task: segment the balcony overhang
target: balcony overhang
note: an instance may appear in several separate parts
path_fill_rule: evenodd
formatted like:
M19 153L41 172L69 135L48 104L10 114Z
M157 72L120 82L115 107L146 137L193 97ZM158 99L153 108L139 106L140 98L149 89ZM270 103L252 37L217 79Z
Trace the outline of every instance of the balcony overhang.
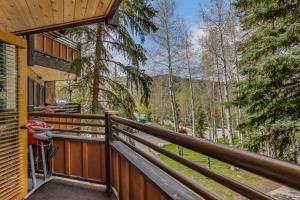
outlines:
M70 73L55 69L41 66L37 65L33 65L35 66L29 66L29 69L33 71L39 78L40 80L45 82L50 81L63 81L72 80L76 80L77 77L76 74L72 73Z
M42 32L53 30L64 29L69 27L109 20L114 14L119 5L121 0L41 0L37 1L33 0L13 0L15 1L0 0L0 30L20 35L29 33Z

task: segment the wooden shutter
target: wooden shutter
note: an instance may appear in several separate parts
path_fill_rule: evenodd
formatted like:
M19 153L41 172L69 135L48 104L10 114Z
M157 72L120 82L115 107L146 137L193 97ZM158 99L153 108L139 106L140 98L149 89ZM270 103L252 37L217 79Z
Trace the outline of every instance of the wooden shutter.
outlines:
M25 129L21 129L20 126L25 125L27 120L27 89L26 56L26 41L10 34L7 34L0 31L0 200L18 200L23 198L27 192L27 132Z

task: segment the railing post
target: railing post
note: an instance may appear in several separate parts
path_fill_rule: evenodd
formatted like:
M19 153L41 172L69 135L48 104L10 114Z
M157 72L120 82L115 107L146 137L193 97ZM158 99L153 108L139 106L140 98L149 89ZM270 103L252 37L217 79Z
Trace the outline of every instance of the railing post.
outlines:
M110 192L111 187L110 166L111 159L110 158L110 142L112 138L112 125L111 116L117 114L117 112L113 111L109 111L105 112L105 147L106 165L106 191L109 192Z

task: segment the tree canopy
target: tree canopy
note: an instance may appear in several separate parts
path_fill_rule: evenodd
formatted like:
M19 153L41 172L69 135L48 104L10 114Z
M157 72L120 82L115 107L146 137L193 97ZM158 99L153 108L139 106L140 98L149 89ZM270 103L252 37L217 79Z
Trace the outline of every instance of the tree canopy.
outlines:
M300 100L300 46L300 5L299 1L291 0L268 0L264 1L254 0L237 0L234 5L237 9L244 35L239 46L239 52L241 56L239 63L241 75L244 77L240 83L240 95L236 101L245 108L248 115L246 119L240 126L249 130L260 130L259 134L252 135L252 141L265 141L269 141L274 147L274 156L287 159L291 159L293 152L289 152L295 140L291 139L296 137L297 129L299 132ZM257 148L256 143L254 142L253 147Z
M146 35L157 30L156 26L152 21L156 12L152 7L149 0L123 0L120 6L119 13L119 25L109 24L100 24L89 26L85 26L71 30L71 34L80 42L82 51L84 53L80 59L73 62L72 66L77 72L81 74L80 82L85 85L89 85L90 91L93 95L92 112L98 112L105 109L115 109L128 116L133 118L133 112L136 110L135 99L130 90L135 90L139 94L141 102L147 104L150 94L149 86L151 85L152 81L151 77L146 74L140 67L147 59L145 55L145 50L137 40L139 37L142 44Z

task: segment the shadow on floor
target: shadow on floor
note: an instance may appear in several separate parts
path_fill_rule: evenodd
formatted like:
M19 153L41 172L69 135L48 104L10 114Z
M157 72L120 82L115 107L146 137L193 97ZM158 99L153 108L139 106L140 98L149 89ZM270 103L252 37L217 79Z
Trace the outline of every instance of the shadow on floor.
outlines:
M76 186L58 182L52 180L42 186L29 197L25 200L79 200L109 200L111 199L107 193L98 190L83 188L79 186Z

